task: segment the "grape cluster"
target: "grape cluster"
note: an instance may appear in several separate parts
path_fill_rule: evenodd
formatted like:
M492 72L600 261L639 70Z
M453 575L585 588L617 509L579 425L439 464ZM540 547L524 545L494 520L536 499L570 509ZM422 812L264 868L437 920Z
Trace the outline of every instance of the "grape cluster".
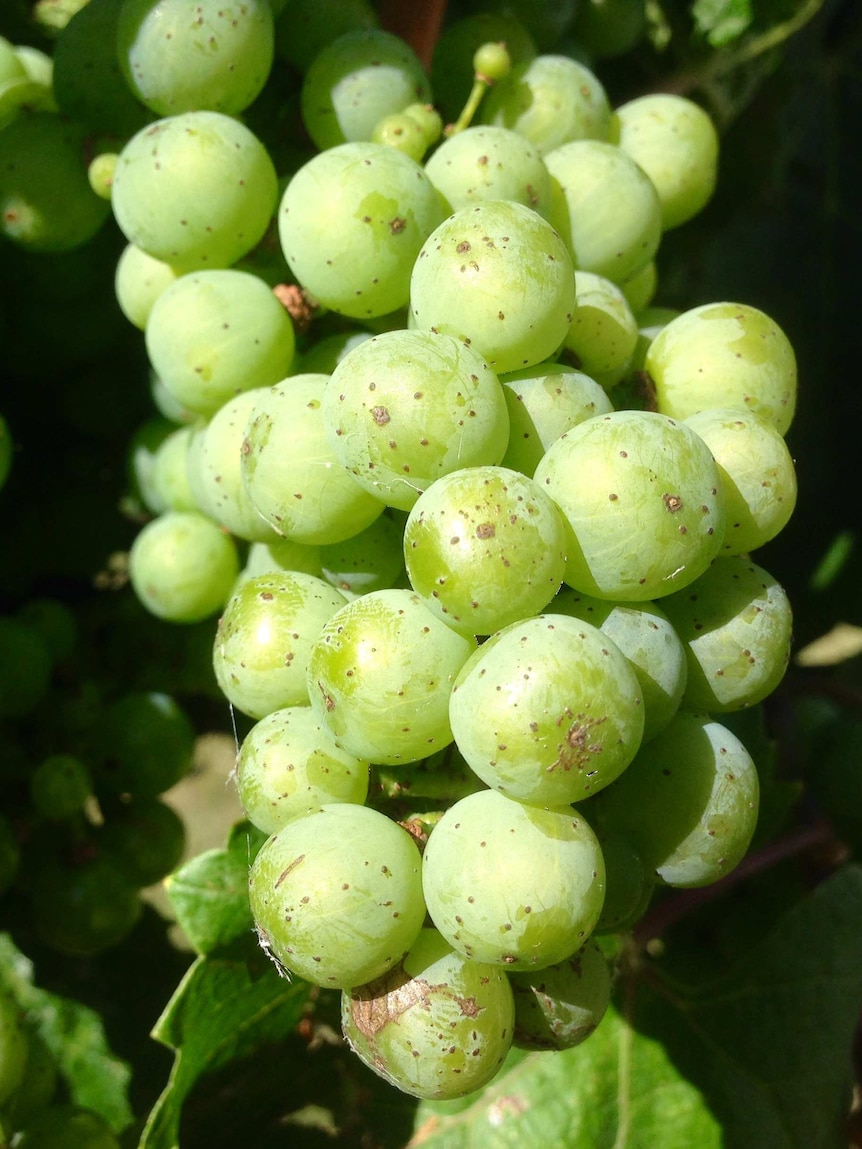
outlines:
M159 410L169 422L141 473L141 501L151 516L129 553L131 584L154 616L184 624L219 615L212 655L223 696L253 723L239 750L236 781L247 818L269 836L250 869L250 901L261 942L282 970L341 993L344 1036L374 1072L416 1097L461 1097L494 1077L511 1046L556 1050L582 1042L598 1025L610 998L612 972L598 939L636 924L658 886L697 887L720 880L744 857L758 820L758 775L750 754L720 716L760 703L779 683L788 660L792 616L784 590L749 555L780 532L795 506L795 471L783 437L793 416L797 373L791 343L773 319L749 304L719 301L676 314L653 309L661 236L702 210L716 186L718 139L707 113L683 96L651 95L614 108L594 71L568 54L539 53L522 24L490 13L446 29L429 75L409 46L376 26L372 10L291 17L291 36L268 0L246 0L231 21L221 0L92 0L59 38L57 100L66 112L121 138L103 182L90 172L128 243L115 276L119 307L144 334ZM307 149L289 150L254 112L275 58L304 61L299 102ZM69 132L65 119L36 111L15 119L22 154L39 156L41 133ZM33 248L72 240L29 225L23 208L6 233ZM467 45L466 112L447 106ZM88 227L106 202L87 187ZM120 68L100 54L111 26ZM106 72L117 82L117 101L105 104ZM0 163L0 197L14 180ZM69 66L89 55L89 74Z

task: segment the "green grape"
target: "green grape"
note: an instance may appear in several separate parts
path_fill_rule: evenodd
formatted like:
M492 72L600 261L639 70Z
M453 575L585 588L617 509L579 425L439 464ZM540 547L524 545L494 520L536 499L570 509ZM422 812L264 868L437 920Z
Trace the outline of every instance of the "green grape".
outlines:
M275 385L287 375L294 355L295 339L291 317L268 286L253 274L229 269L211 269L184 275L162 291L152 306L146 326L146 346L150 362L163 383L185 408L210 416L238 393Z
M155 481L155 457L158 448L176 426L162 416L154 416L138 427L134 433L128 446L126 467L132 497L151 513L157 515L168 509L168 505L162 498Z
M455 681L450 698L449 715L455 743L469 765L485 783L510 798L538 805L562 806L583 799L611 783L626 768L640 746L644 725L643 703L637 679L627 659L606 635L590 624L562 614L548 614L519 621L494 634L466 662Z
M31 890L31 913L35 929L44 943L61 954L78 957L97 954L123 940L131 931L140 917L141 905L137 890L109 856L99 856L70 866L57 861L45 863L33 876Z
M455 212L430 235L419 253L411 278L410 295L411 316L416 327L466 340L498 373L509 372L536 364L555 354L564 340L575 310L573 264L563 241L546 220L525 205L506 201L486 201Z
M638 329L638 340L628 366L628 380L640 378L640 390L645 393L654 389L644 371L646 355L652 342L665 325L682 313L676 309L651 306L636 314ZM640 409L654 409L654 404L641 405Z
M616 109L611 136L622 152L631 157L646 174L656 189L661 206L662 230L669 230L682 224L701 211L713 194L716 185L719 147L718 133L708 113L693 101L676 94L655 92L629 101Z
M604 140L608 138L611 121L611 109L604 87L590 69L565 55L541 55L530 61L517 64L506 78L492 88L480 109L481 122L511 129L526 137L543 156L570 141L587 139Z
M482 11L455 20L443 29L434 47L431 70L431 79L436 101L445 119L455 121L469 97L474 77L473 59L476 51L486 43L505 43L510 59L515 63L527 62L535 58L537 51L536 44L522 21L509 12Z
M409 581L431 612L459 632L484 636L543 609L560 588L566 564L566 532L558 509L531 478L501 467L468 467L438 478L420 497L409 514L404 533L404 554Z
M501 464L532 477L547 448L562 434L589 418L612 411L613 406L603 387L589 376L562 363L544 362L531 367L500 376L509 412L510 426L509 443Z
M472 0L473 6L496 13L504 13L521 21L542 51L554 47L568 31L573 21L577 8L577 0L526 0Z
M418 936L425 916L419 848L407 831L378 811L359 805L343 803L326 805L291 822L265 842L250 869L249 888L251 908L262 944L284 967L316 985L341 989L373 981L399 962Z
M647 5L645 0L583 0L577 5L572 31L575 39L593 58L600 59L614 58L624 55L633 49L647 32Z
M301 352L294 364L294 374L332 374L343 358L355 347L372 337L372 332L357 328L325 336Z
M0 491L4 487L11 468L14 448L10 430L7 422L4 417L0 413Z
M608 962L596 941L590 940L566 960L535 972L514 972L509 975L515 1006L514 1044L518 1047L533 1050L567 1049L579 1045L593 1033L601 1021L610 1003L611 977Z
M435 107L429 103L416 102L409 105L405 108L404 113L417 123L425 143L426 149L440 141L444 128L442 117Z
M648 308L654 297L658 286L658 274L656 262L652 260L619 285L630 308L637 318L639 314Z
M475 640L459 635L429 612L418 595L407 589L387 589L366 594L345 605L327 621L312 649L308 665L308 693L313 711L344 749L359 758L388 765L419 760L452 741L448 715L449 688L475 646Z
M156 797L135 797L102 810L106 820L99 832L99 846L102 853L121 870L132 886L142 888L159 882L176 868L182 857L186 842L185 824L173 808Z
M73 653L78 641L79 630L76 616L66 604L55 598L45 597L35 597L28 600L16 613L16 618L41 636L49 649L52 659L55 663L67 660Z
M513 994L504 971L492 965L469 960L452 949L435 929L424 928L400 964L367 985L345 989L342 994L342 1029L349 1046L370 1069L400 1090L414 1097L439 1100L461 1097L482 1087L497 1074L511 1046L514 1020Z
M43 636L34 629L14 617L0 616L0 719L25 717L32 712L47 693L51 680L53 661L50 650Z
M241 576L244 581L262 574L281 571L295 571L321 578L323 574L319 547L298 543L288 539L277 539L269 543L253 543L249 548L246 563Z
M404 572L401 526L389 517L384 515L377 518L372 524L349 539L319 547L320 573L349 600L371 592L392 587Z
M344 606L344 597L322 579L304 573L282 571L259 575L240 584L230 598L220 618L214 644L213 659L216 679L220 688L229 701L245 714L257 719L286 706L307 705L306 670L312 648L328 619Z
M519 202L548 219L551 206L551 183L549 173L539 152L530 142L516 132L493 126L475 126L452 135L440 145L427 162L425 168L428 177L444 198L451 212L485 200L507 200Z
M533 808L512 800L493 790L485 790L460 799L445 812L431 833L423 857L423 887L428 910L435 927L458 952L477 961L506 966L510 970L540 969L567 959L584 944L598 920L604 893L604 865L597 839L584 818L567 807Z
M24 44L14 46L14 53L18 61L23 67L28 78L49 91L53 88L54 58L40 49ZM55 104L45 110L58 110ZM56 55L56 44L54 50Z
M326 727L321 724L308 706L293 706L274 711L256 723L243 740L236 763L236 781L239 798L246 816L256 827L268 835L278 832L289 822L323 805L344 802L363 805L368 793L368 763L353 756L339 747Z
M65 252L79 247L92 239L105 222L110 211L108 203L96 196L89 184L85 159L85 130L80 124L48 112L34 112L13 121L0 131L0 232L18 246L33 252Z
M177 279L179 273L170 265L148 255L133 244L127 244L117 263L114 284L117 301L122 312L131 323L142 331L146 328L147 320L154 304L163 291Z
M697 887L711 884L732 871L745 855L756 825L759 805L759 785L756 767L744 746L732 732L707 716L680 710L667 728L643 748L622 776L613 784L589 802L585 808L600 833L615 832L628 839L658 880L672 886Z
M721 478L727 509L727 525L721 553L733 555L753 551L775 537L789 521L796 503L797 485L794 463L786 444L777 429L752 412L728 408L708 408L684 420L706 443L716 460Z
M283 11L276 12L275 43L277 55L290 63L300 72L304 72L326 46L344 34L355 30L376 28L378 24L377 14L369 0L290 0L283 5Z
M116 222L127 239L152 257L186 269L226 267L248 253L263 238L277 204L278 184L275 168L262 143L238 120L215 111L192 111L159 120L134 134L119 154L112 194L112 205Z
M606 884L605 899L595 933L618 933L632 928L642 917L648 907L655 889L654 875L646 868L640 855L626 836L614 831L607 831L597 824L597 833L606 867Z
M384 503L362 486L338 458L328 439L324 410L328 376L317 374L294 375L260 395L248 416L245 434L237 458L249 504L271 531L303 545L338 543L371 525L383 511Z
M667 616L654 602L615 602L597 599L565 587L554 600L550 610L587 621L608 635L628 660L635 674L642 694L644 713L643 743L648 741L669 723L681 704L687 681L687 661L684 646Z
M387 115L403 111L409 105L416 102L430 102L430 87L420 61L410 46L393 34L372 28L355 30L345 33L322 48L306 71L301 94L302 122L320 151L345 143L371 140L375 125Z
M88 129L127 138L142 128L152 117L133 95L123 77L117 54L118 19L123 0L87 0L86 4L77 11L56 39L53 54L53 91L61 111L81 121Z
M37 812L50 820L64 820L79 814L92 791L92 781L86 765L71 754L54 754L42 760L33 772L30 781L30 792L33 805Z
M30 1026L27 1031L28 1045L27 1060L23 1078L8 1110L10 1123L14 1129L26 1128L34 1118L49 1105L57 1090L58 1078L57 1066L53 1055L38 1030Z
M194 750L195 732L188 716L170 696L156 692L130 692L117 699L101 712L88 738L86 749L96 787L101 793L128 794L139 800L152 799L175 785L191 769Z
M157 411L170 421L177 424L190 424L201 417L189 411L180 403L176 399L164 385L155 372L150 369L150 393Z
M360 142L343 144L315 156L296 172L286 187L278 213L279 237L286 261L299 282L321 305L353 318L385 316L408 303L411 269L423 243L443 219L443 203L423 169L410 157L386 145Z
M11 824L7 818L0 814L0 898L15 880L20 865L21 853L16 834Z
M153 489L160 504L167 509L174 511L196 511L200 509L192 491L188 476L190 445L196 430L190 426L178 427L163 439L155 451L151 478Z
M87 169L87 177L91 188L100 198L110 201L114 174L116 166L117 154L111 151L104 151L98 153L90 162Z
M792 613L786 593L772 576L744 556L718 557L704 574L683 590L662 600L662 605L684 644L688 661L688 678L684 700L689 707L721 713L752 706L772 693L783 677L789 661L792 632Z
M333 453L367 490L392 507L409 510L421 494L437 477L466 466L498 464L505 450L509 430L506 404L496 375L476 350L455 338L434 331L401 330L384 333L355 347L336 368L323 394L323 416Z
M5 988L0 987L0 1107L4 1107L14 1096L24 1080L28 1055L29 1042L23 1014L16 1001Z
M117 45L119 62L131 91L144 105L161 116L191 111L210 110L235 116L247 108L263 88L271 67L274 53L274 22L269 0L122 0L118 16Z
M556 440L537 467L534 478L559 505L569 526L566 581L572 588L602 598L624 601L644 601L662 597L690 583L705 571L723 543L725 510L717 467L706 444L691 429L663 415L642 411L617 411L585 421Z
M18 58L15 47L5 36L0 36L0 85L26 78L27 72L22 62Z
M16 1141L16 1149L120 1149L120 1143L105 1118L95 1112L73 1104L51 1105L33 1117Z
M143 606L158 618L178 623L192 623L214 615L226 602L239 571L239 562L235 545L231 537L210 519L195 511L168 511L146 525L135 538L129 554L129 574L133 589Z
M659 411L676 419L684 419L709 407L730 407L753 412L785 434L792 421L796 402L797 368L793 348L781 328L765 313L749 305L726 302L706 304L686 311L668 323L654 338L647 352L644 365L654 385Z
M621 289L609 279L587 271L576 271L575 276L576 298L573 318L565 340L565 353L576 361L577 366L607 389L613 388L626 374L637 346L639 334L636 320Z
M427 149L428 144L418 121L404 111L385 116L374 126L370 141L400 150L415 162L420 163Z
M655 188L649 178L625 152L604 140L577 139L545 153L544 159L552 181L552 205L549 219L565 240L579 271L593 272L618 284L630 278L652 260L658 248L662 229L661 205Z

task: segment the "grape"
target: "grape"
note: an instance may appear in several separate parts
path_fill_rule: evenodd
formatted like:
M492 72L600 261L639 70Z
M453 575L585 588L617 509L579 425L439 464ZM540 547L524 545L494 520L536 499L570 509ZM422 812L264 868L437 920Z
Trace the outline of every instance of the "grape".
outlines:
M457 634L428 611L419 596L404 588L376 591L349 602L327 621L312 649L308 665L308 692L315 715L331 732L340 746L356 757L383 764L416 761L451 742L448 714L448 695L452 682L475 646L475 640Z
M77 758L68 754L56 754L43 759L33 772L30 782L30 793L34 808L43 816L51 820L64 820L80 813L92 789L92 782L86 766Z
M57 1089L58 1075L56 1062L52 1053L36 1028L27 1027L28 1050L24 1076L11 1104L8 1109L10 1123L14 1129L26 1128L36 1116L49 1105Z
M495 12L505 13L520 20L534 38L539 47L544 50L557 44L569 29L574 19L577 8L577 0L542 0L538 3L534 0L473 0L479 5Z
M707 304L687 310L667 324L656 336L647 352L644 366L654 384L659 411L679 420L711 407L730 407L753 412L776 427L782 435L789 429L795 409L797 377L796 361L792 346L781 328L765 313L749 305L727 302Z
M401 527L392 519L384 514L359 533L341 542L320 547L320 574L349 600L371 592L392 587L404 572Z
M632 50L644 35L647 29L647 6L645 0L583 0L577 7L572 31L576 41L592 57L598 59L616 58Z
M351 988L342 992L342 1029L350 1047L369 1068L402 1091L420 1098L446 1099L461 1097L480 1088L497 1074L511 1045L514 1020L513 995L505 973L492 965L469 960L451 948L435 929L424 928L401 963L368 985Z
M690 707L721 713L754 705L772 693L783 677L789 660L792 631L792 615L786 593L772 576L744 556L717 558L706 572L684 590L663 600L663 606L684 644L688 661L688 680L684 699Z
M385 116L375 126L371 135L371 141L399 150L417 163L421 162L429 144L424 134L420 123L405 111Z
M148 255L133 244L127 244L123 251L117 264L114 284L117 301L123 313L132 324L143 331L146 327L148 317L156 300L162 292L176 280L178 273L171 265Z
M107 203L94 194L89 184L84 156L85 132L81 125L48 112L35 112L14 120L0 131L0 232L17 245L34 252L63 252L77 248L92 239L107 219L110 209Z
M511 798L530 803L557 806L581 800L612 782L632 760L641 742L644 720L640 688L628 661L609 638L592 625L564 615L548 614L520 621L494 634L465 663L452 688L449 716L456 744L470 766L486 783Z
M600 1023L610 1003L611 977L607 959L595 941L590 940L568 959L539 971L514 972L509 975L515 1003L514 1044L521 1048L535 1050L567 1049L579 1045L591 1035Z
M249 106L262 89L272 65L274 50L273 14L268 0L244 0L240 3L227 3L223 0L121 0L117 29L118 58L131 91L145 105L160 116L207 109L235 116Z
M517 64L509 75L488 92L480 112L482 122L512 129L525 136L543 155L570 141L584 139L607 140L611 122L611 110L605 90L596 76L582 64L564 55L541 55L530 61Z
M607 831L597 824L597 834L605 863L606 875L605 899L595 933L616 933L630 929L640 920L648 907L655 889L654 875L646 868L640 855L626 836L612 830Z
M161 443L156 450L153 461L152 486L158 500L165 508L175 511L197 511L199 507L191 488L188 475L190 446L196 430L190 426L176 428Z
M154 258L186 269L226 267L247 253L262 239L276 207L278 188L276 172L263 144L240 121L217 112L195 111L161 119L134 134L119 154L112 193L112 206L117 223L126 238Z
M321 547L297 543L292 540L279 538L269 543L253 543L249 548L246 563L241 576L243 580L275 571L296 571L315 576L319 578L323 577L321 555Z
M41 635L18 619L0 615L0 718L21 718L31 713L49 690L53 662L49 648Z
M294 363L294 373L319 374L330 375L346 355L356 346L372 337L372 332L357 328L324 337L305 349Z
M659 880L671 886L698 887L713 883L732 871L744 856L756 826L759 802L758 774L749 753L735 735L710 717L681 710L665 730L645 746L620 778L585 806L587 816L593 818L600 833L615 832L627 838Z
M368 789L368 764L343 751L307 706L295 706L274 711L256 723L243 740L236 764L236 781L239 798L246 816L254 825L267 834L276 833L289 822L323 805L343 802L364 805Z
M284 13L276 11L275 37L276 53L302 73L326 46L345 33L356 30L374 28L378 25L377 15L369 0L289 0L280 6L287 9Z
M421 883L421 856L409 833L380 812L356 804L330 804L297 819L267 840L252 865L249 881L250 904L262 943L287 969L315 984L340 989L370 982L398 963L418 936L425 914Z
M558 590L565 570L565 529L557 507L530 478L501 467L469 467L439 478L422 494L410 512L404 532L404 554L410 583L432 613L461 633L485 635L543 609Z
M574 359L576 365L608 390L622 379L628 369L639 338L637 323L621 289L608 279L587 271L576 271L575 276L576 299L573 319L565 339L565 354Z
M449 808L432 831L423 856L423 887L429 914L436 928L457 951L472 959L518 970L539 969L564 960L582 946L597 922L604 894L604 865L596 837L584 818L567 807L538 808L523 805L491 789L464 797Z
M443 29L434 47L431 70L432 86L437 104L446 119L455 121L469 97L474 76L473 60L476 51L486 43L504 43L511 60L515 63L533 60L537 53L535 42L520 19L508 12L483 11L455 20Z
M394 148L372 143L347 143L319 154L300 168L287 185L278 213L279 237L288 266L301 284L320 304L347 316L362 318L386 315L408 303L411 269L423 243L443 218L443 206L438 193L418 163Z
M228 601L218 625L214 646L213 662L218 685L229 701L245 714L257 719L285 706L308 705L306 670L312 648L327 621L345 602L343 596L322 579L304 573L281 571L257 576L242 583Z
M702 210L711 197L716 184L719 144L717 131L708 113L692 101L676 94L655 92L629 101L616 109L611 134L621 151L631 157L646 174L656 189L661 206L662 230L669 230L687 221Z
M428 177L445 199L451 211L485 200L508 200L518 202L548 218L551 205L551 183L548 171L537 149L519 133L495 126L475 126L452 135L440 145L427 162L425 168Z
M721 478L727 510L727 522L722 554L742 554L756 549L775 537L789 521L796 503L797 485L794 463L784 439L774 427L752 412L728 408L708 408L684 420L707 444L716 460Z
M643 742L648 741L669 723L681 704L687 681L687 660L683 644L666 614L653 602L618 603L597 599L565 587L553 602L551 609L556 613L566 614L590 623L608 635L628 660L635 674L642 694L644 713Z
M411 316L416 326L465 340L499 373L508 372L535 364L555 354L564 340L574 312L574 281L572 261L561 238L543 218L524 205L506 201L488 201L456 211L431 234L419 252L411 278L410 295Z
M549 219L567 243L578 270L593 272L619 284L639 271L652 260L658 248L662 229L661 205L655 188L647 175L625 152L604 140L578 139L545 153L544 159L552 180L552 207Z
M0 987L0 1106L4 1107L9 1100L13 1098L24 1078L28 1054L28 1037L24 1022L23 1014L14 998L4 988Z
M630 308L637 318L641 312L648 308L656 292L658 284L658 274L656 262L652 260L635 273L620 284L621 289Z
M16 613L16 618L30 629L40 635L44 641L54 662L63 662L73 654L78 640L78 625L76 617L70 608L58 599L47 597L35 597L28 600Z
M87 756L98 789L114 794L130 794L139 799L151 799L174 786L191 768L194 750L195 735L193 726L182 708L167 694L156 692L129 692L102 710L87 742Z
M358 29L343 34L322 49L312 62L305 75L301 96L302 119L309 135L321 151L344 143L370 140L375 126L384 116L402 111L413 102L430 102L430 87L419 60L408 44L392 34L378 29Z
M238 558L234 541L212 520L194 511L168 511L146 525L136 537L129 554L129 576L136 594L146 609L159 618L178 623L196 622L215 614L226 602L238 573Z
M505 402L496 374L473 348L450 336L430 331L401 330L384 333L355 347L336 368L323 395L323 415L333 453L367 490L391 506L409 511L421 493L439 476L469 465L497 464L505 451L509 428Z
M562 509L569 527L568 561L565 582L575 589L602 598L625 601L645 601L667 595L693 581L704 572L720 548L724 535L725 511L717 468L707 445L685 425L653 412L618 411L590 419L562 435L548 450L533 476Z
M120 1144L106 1120L100 1114L73 1104L51 1105L33 1117L16 1142L16 1146L22 1149L120 1149Z
M209 269L182 276L158 295L146 324L146 349L154 371L179 402L191 410L210 416L239 392L276 385L288 373L296 347L292 319L268 286L255 275L231 269Z
M186 836L184 823L172 807L155 797L133 798L104 810L105 822L99 833L99 844L106 857L120 868L133 887L147 887L160 881L174 870L181 860L185 846Z
M141 905L137 890L109 857L101 856L70 866L54 861L46 863L32 876L31 911L34 925L43 942L60 953L74 957L94 955L118 943L130 933L140 917Z
M128 447L126 468L128 475L132 498L156 516L169 508L161 495L155 479L155 462L157 449L173 429L174 424L159 415L144 422L134 433Z
M273 531L297 543L311 545L341 542L369 526L382 512L385 504L362 486L338 458L328 440L324 412L327 377L316 373L291 377L259 395L249 415L243 442L237 455L248 500L260 518Z
M613 406L604 389L591 377L562 363L546 362L500 376L509 412L510 426L509 444L501 464L531 477L548 447L564 432L593 416L610 412Z

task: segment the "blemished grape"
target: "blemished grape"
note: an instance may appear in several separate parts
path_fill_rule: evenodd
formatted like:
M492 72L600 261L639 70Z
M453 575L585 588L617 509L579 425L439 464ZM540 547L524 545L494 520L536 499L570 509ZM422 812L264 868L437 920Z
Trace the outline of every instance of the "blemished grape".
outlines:
M448 711L449 692L459 670L475 647L475 640L458 634L428 611L420 597L407 588L376 591L349 602L327 621L312 649L308 664L308 694L315 714L345 750L359 758L390 765L419 760L452 742Z
M569 525L566 583L575 589L602 598L624 601L644 601L662 597L688 584L705 571L721 547L725 524L725 509L718 470L707 445L686 426L656 412L618 411L590 419L562 435L547 451L533 477L559 505Z
M289 822L323 805L346 802L364 805L368 790L368 763L354 757L339 747L326 727L321 724L308 706L284 708L273 712L255 724L242 742L236 765L236 782L239 798L246 816L254 825L267 834L274 834Z
M139 800L154 798L176 784L191 768L194 750L194 727L184 711L169 695L158 692L131 692L114 701L101 712L88 738L86 755L97 789L117 795L130 794Z
M435 929L424 928L401 963L380 978L366 985L342 991L342 1030L352 1050L379 1076L411 1096L429 1099L449 1099L463 1096L482 1087L497 1074L512 1043L514 1016L513 994L505 973L498 967L471 960L453 950Z
M783 677L789 661L792 632L792 614L786 592L770 574L744 556L718 557L704 574L683 590L662 600L662 605L684 645L689 669L684 701L690 707L717 713L728 712L755 705L773 692Z
M577 366L607 389L614 387L626 374L637 346L639 336L637 322L621 289L609 279L591 272L578 270L575 274L576 299L573 318L565 339L565 356L574 360Z
M274 55L274 20L269 0L245 0L240 4L225 4L223 0L121 0L117 24L117 53L124 76L133 94L147 107L161 116L191 111L210 110L235 116L246 109L258 95L267 79Z
M24 1016L15 999L4 988L0 987L0 1106L5 1107L21 1085L24 1077L28 1055L28 1035L25 1027Z
M51 820L64 820L80 813L92 790L92 781L87 767L80 759L68 754L55 754L44 759L34 770L30 780L31 799L36 810L43 816Z
M513 799L538 805L560 806L580 800L608 785L629 765L642 740L644 713L639 684L627 659L607 636L590 624L565 615L547 614L517 622L494 634L467 660L452 688L449 715L456 744L471 768L490 786Z
M162 880L179 864L186 844L186 834L184 822L172 807L156 797L131 798L122 803L116 803L106 810L105 824L99 830L99 846L106 856L120 868L131 884L136 887L146 887Z
M410 308L414 326L465 340L499 373L522 369L551 357L559 350L571 322L575 304L573 263L562 239L546 220L525 205L502 200L490 200L456 211L430 235L416 258L410 285Z
M789 429L795 411L797 378L796 358L791 344L778 324L762 311L749 305L727 302L707 304L687 310L667 324L655 337L646 354L644 366L654 386L659 411L676 419L683 419L710 407L730 407L753 412L775 426L782 435Z
M461 799L447 809L431 833L423 856L423 890L433 924L453 947L469 958L516 970L539 969L566 959L585 943L598 921L604 894L604 864L596 836L583 816L567 807L528 807L493 790L484 790Z
M732 871L745 856L756 826L759 804L758 772L747 750L734 734L711 717L681 710L665 730L643 748L618 780L584 806L586 814L595 821L600 833L614 832L629 840L648 868L662 883L685 888L709 885Z
M143 331L153 305L161 293L176 280L178 273L171 265L147 255L133 244L127 244L118 261L115 276L115 292L120 309L133 325Z
M514 1044L521 1048L535 1050L567 1049L579 1045L593 1033L601 1021L610 1003L611 977L608 961L596 941L591 940L565 961L534 972L514 972L509 975L515 1006Z
M566 564L566 533L558 508L530 478L502 467L469 467L442 477L425 490L411 511L404 530L404 556L410 583L432 613L461 633L486 635L543 609L560 588Z
M136 594L146 609L159 618L176 623L196 622L215 614L227 601L239 571L239 563L235 544L230 536L212 520L197 512L168 511L146 525L136 537L129 554L129 575Z
M405 111L386 116L376 124L371 136L371 141L399 150L419 164L429 146L419 122Z
M321 578L298 572L281 571L260 575L241 583L230 598L219 621L214 643L213 662L218 685L229 701L245 714L257 719L285 706L308 705L306 671L311 651L328 619L345 604L344 597Z
M33 1117L15 1144L23 1149L120 1149L120 1143L105 1118L91 1110L71 1104L49 1106Z
M405 305L409 298L411 269L423 243L443 219L444 209L438 193L420 165L403 153L380 143L347 143L318 154L299 169L287 185L278 212L279 237L286 261L299 282L320 304L347 316L364 319L385 315Z
M425 164L426 173L453 211L484 200L507 200L519 202L548 219L551 205L551 183L549 173L537 149L521 135L505 128L480 124L452 135L439 146Z
M396 965L410 948L423 925L425 906L422 894L421 858L417 845L408 832L384 814L364 806L347 803L327 805L293 821L267 840L252 865L249 882L251 908L263 946L286 968L318 986L348 988L374 980Z
M437 477L467 466L498 464L505 451L509 433L507 407L497 376L476 350L452 336L432 331L398 330L384 333L355 347L336 368L323 395L323 415L332 452L369 492L392 507L409 510L421 494Z

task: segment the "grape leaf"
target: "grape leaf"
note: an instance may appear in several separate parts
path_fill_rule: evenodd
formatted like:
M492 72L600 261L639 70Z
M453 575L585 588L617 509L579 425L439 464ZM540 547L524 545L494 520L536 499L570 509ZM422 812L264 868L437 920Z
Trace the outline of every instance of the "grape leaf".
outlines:
M250 958L199 957L180 983L154 1029L151 1036L177 1052L168 1084L151 1112L140 1142L140 1149L178 1149L182 1106L190 1091L203 1075L288 1035L299 1021L309 988L306 983L279 978L267 960L259 952Z
M54 1058L74 1103L97 1112L119 1133L133 1121L127 1093L131 1074L128 1064L114 1055L108 1045L101 1019L97 1013L76 1001L45 991L34 984L32 963L16 947L8 934L0 934L0 984L9 991L27 1015L28 1023L38 1031Z

